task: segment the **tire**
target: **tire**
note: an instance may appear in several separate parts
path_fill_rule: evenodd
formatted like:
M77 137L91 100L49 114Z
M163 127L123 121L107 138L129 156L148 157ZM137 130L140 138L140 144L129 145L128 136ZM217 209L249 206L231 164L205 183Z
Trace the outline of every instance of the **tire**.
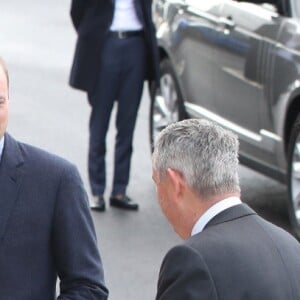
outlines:
M288 206L289 214L292 227L296 236L300 239L300 114L299 114L292 128L291 134L288 147L288 193L289 197Z
M187 118L187 114L185 112L182 98L178 83L176 79L175 74L169 59L163 59L160 64L160 87L154 86L151 89L151 101L149 121L149 131L151 151L153 152L154 144L160 131L166 127L170 124Z

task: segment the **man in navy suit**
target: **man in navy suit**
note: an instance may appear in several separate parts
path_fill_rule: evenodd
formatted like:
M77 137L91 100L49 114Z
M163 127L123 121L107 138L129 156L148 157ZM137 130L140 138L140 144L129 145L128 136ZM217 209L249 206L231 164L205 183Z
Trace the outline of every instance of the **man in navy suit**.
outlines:
M57 276L60 280L60 294L57 299L80 300L93 299L106 300L109 293L104 284L104 278L101 260L97 247L97 243L94 228L89 210L87 197L81 179L75 166L64 160L34 147L17 141L6 132L8 119L9 91L8 73L4 62L0 58L0 298L10 300L55 300Z
M158 83L158 52L154 27L151 14L152 0L72 0L71 11L72 20L78 36L73 64L71 72L70 83L72 87L86 91L88 95L88 99L91 106L88 166L90 183L93 199L91 207L99 211L105 211L104 195L106 184L106 176L105 163L106 145L105 140L112 110L115 100L117 104L116 126L117 130L114 161L114 174L110 201L110 205L118 208L134 210L138 210L138 204L133 202L126 194L126 189L129 181L129 177L133 135L137 114L143 89L144 80L147 79L151 84Z
M300 299L300 244L289 233L262 218L246 205L241 202L238 172L238 141L235 135L215 124L204 120L190 119L171 125L162 131L156 143L153 155L153 175L161 208L174 229L185 241L180 245L173 247L165 256L160 270L156 300L196 300L200 299L221 300L267 300L291 300Z

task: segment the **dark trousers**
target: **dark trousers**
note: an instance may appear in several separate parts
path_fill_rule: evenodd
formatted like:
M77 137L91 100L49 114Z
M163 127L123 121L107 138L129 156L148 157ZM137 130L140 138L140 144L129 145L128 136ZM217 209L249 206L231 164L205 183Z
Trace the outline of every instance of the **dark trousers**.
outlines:
M117 132L115 145L114 166L114 171L112 191L112 195L120 194L125 194L129 179L130 165L133 135L137 114L143 89L143 85L145 76L146 52L144 37L142 35L121 39L114 37L108 37L102 53L101 62L97 84L92 92L88 94L89 99L92 109L90 119L90 131L89 146L88 167L90 184L93 195L103 195L106 183L106 170L105 165L106 143L105 141L112 109L115 101L117 101L117 109L116 124Z

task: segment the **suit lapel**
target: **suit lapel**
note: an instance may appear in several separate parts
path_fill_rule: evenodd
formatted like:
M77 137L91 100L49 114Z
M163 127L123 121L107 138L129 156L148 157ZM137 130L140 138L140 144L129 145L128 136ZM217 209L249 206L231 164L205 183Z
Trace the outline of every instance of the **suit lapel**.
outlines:
M136 8L136 13L138 17L138 19L143 23L141 24L145 25L145 21L144 19L142 5L141 0L134 0L135 10Z
M247 205L243 203L229 208L223 211L208 222L204 229L222 223L236 219L249 215L255 215L256 213Z
M21 172L21 167L24 161L18 145L16 141L11 137L7 133L5 136L5 141L3 153L0 166L0 243L3 239L7 224L10 216L17 198L22 179Z

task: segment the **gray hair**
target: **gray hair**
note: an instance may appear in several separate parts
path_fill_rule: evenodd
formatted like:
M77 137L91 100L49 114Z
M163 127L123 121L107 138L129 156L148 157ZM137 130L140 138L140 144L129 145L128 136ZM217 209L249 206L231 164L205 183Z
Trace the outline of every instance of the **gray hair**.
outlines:
M238 172L238 151L239 143L236 135L209 121L197 119L189 119L172 124L165 128L159 135L156 141L152 158L153 165L153 169L158 172L159 177L164 176L168 168L174 169L181 173L190 187L199 195L205 198L209 198L221 194L240 192Z

